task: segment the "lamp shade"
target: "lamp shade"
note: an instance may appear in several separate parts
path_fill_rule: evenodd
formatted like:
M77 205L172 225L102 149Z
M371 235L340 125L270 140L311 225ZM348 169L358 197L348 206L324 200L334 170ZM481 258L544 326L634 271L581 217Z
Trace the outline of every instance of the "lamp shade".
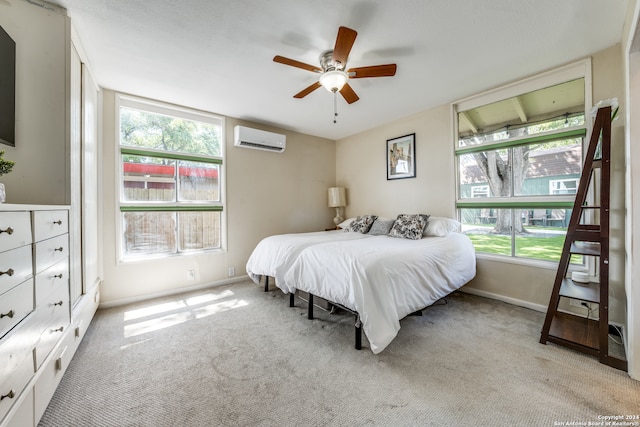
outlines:
M347 205L346 200L346 191L344 187L333 187L328 189L329 204L327 205L330 207L343 207Z

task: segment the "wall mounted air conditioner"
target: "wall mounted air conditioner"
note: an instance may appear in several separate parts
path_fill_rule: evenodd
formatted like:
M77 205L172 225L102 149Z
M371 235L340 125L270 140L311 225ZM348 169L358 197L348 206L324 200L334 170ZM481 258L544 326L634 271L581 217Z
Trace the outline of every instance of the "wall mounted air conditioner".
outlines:
M280 153L284 151L286 147L286 136L279 134L241 126L234 126L234 146L270 151Z

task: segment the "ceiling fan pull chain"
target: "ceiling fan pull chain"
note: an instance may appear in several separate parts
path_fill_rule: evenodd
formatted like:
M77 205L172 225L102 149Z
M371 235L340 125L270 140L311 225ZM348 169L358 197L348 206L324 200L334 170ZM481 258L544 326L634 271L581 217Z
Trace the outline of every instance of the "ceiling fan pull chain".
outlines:
M337 91L335 91L333 92L334 98L334 118L333 122L334 124L337 123L337 115L338 117L337 108Z

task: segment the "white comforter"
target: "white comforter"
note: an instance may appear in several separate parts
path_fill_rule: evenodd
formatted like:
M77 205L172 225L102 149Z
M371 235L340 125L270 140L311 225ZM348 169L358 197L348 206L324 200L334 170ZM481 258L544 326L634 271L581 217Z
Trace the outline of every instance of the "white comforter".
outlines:
M276 285L286 293L293 292L298 289L339 304L357 312L373 353L379 353L394 339L400 328L400 320L409 314L428 306L462 286L476 275L475 249L468 237L459 233L450 233L445 237L427 237L415 240L333 231L327 232L272 236L263 240L254 251L247 265L247 271L252 279L259 284L259 275L268 275L276 278Z
M351 232L347 233L342 230L332 230L332 231L300 233L276 235L267 237L260 241L252 253L246 265L247 274L258 285L261 276L267 276L274 277L277 284L281 283L284 275L303 250L311 246L323 243L367 238L372 236Z

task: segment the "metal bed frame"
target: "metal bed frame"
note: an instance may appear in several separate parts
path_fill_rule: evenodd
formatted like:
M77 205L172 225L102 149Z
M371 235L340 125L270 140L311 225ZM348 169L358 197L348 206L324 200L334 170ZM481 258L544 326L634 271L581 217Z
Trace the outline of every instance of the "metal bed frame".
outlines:
M355 349L360 350L362 349L362 323L360 319L359 313L340 304L327 300L331 306L336 307L354 315L355 317ZM314 320L314 295L308 292L307 311L307 319ZM289 307L295 307L295 293L289 293ZM269 292L269 276L263 276L265 279L264 292ZM426 307L424 308L409 314L409 316L422 316L422 312ZM330 315L334 312L332 308Z

